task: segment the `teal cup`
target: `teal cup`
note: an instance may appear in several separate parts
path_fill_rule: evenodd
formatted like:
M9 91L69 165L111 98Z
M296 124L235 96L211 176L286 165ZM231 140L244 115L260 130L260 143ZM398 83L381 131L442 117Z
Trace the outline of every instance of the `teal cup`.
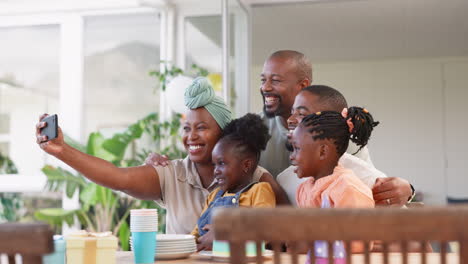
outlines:
M136 264L145 264L154 263L155 258L156 242L156 232L132 232L132 241L133 245L134 259Z
M65 252L66 250L65 241L62 236L59 236L55 235L54 238L54 252L50 254L46 255L42 257L43 261L44 264L65 264Z

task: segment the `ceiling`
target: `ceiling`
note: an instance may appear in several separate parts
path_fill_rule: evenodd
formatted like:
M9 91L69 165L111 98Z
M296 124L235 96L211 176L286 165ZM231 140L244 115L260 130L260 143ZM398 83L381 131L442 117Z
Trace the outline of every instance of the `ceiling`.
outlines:
M266 57L274 51L281 49L294 49L304 52L315 62L319 62L418 57L468 56L468 0L310 0L306 1L290 0L240 0L245 4L251 5L252 15L253 61L254 65L261 65ZM163 3L169 3L182 10L190 9L197 13L210 7L220 10L220 0L104 0L100 1L84 0L45 0L40 2L29 0L0 0L0 15L7 14L35 12L96 9L154 6ZM194 25L219 45L219 25L214 28L213 22L193 21Z
M253 61L255 65L261 65L266 57L273 52L280 49L292 49L302 51L315 62L319 62L418 57L461 56L468 56L468 1L464 0L359 0L351 1L320 1L313 3L299 3L275 5L265 5L253 6L252 11Z

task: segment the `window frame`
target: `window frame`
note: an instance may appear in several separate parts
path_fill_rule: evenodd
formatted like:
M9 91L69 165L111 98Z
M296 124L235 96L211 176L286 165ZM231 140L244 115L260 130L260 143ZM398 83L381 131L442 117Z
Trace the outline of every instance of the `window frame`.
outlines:
M89 16L124 15L134 14L155 13L161 14L164 10L163 5L156 5L153 7L143 7L138 4L134 6L129 5L121 8L116 8L108 7L108 9L97 10L75 7L78 11L69 13L57 12L40 12L24 15L20 14L16 15L0 16L0 28L25 27L29 27L49 25L55 25L60 28L59 39L61 48L60 53L59 73L60 77L59 92L59 114L61 117L61 125L67 134L83 143L84 136L83 127L83 94L84 88L83 84L84 38L83 34L84 30L84 20ZM46 176L39 172L33 175L19 174L4 174L0 175L0 179L2 183L0 186L0 192L42 192L46 182ZM67 165L52 157L44 153L43 155L44 165L47 164L57 165L65 168L70 169ZM79 206L77 198L70 200L64 195L63 205L69 209L77 208ZM9 142L10 135L6 136L3 133L0 137L1 142ZM68 122L65 120L73 120L73 122Z

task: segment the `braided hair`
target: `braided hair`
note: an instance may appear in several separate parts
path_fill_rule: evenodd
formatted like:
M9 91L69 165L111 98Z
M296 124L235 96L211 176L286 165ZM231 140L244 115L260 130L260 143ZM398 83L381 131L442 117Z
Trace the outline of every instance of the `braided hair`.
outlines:
M354 154L360 151L367 144L374 127L380 123L374 120L371 114L366 109L359 107L349 107L347 118L344 118L341 113L333 111L324 111L309 115L304 118L301 123L306 128L308 128L307 132L311 133L314 140L319 139L330 139L334 141L338 155L341 156L344 154L348 147L350 139L360 147ZM350 132L349 120L352 124L352 129Z
M261 151L265 150L267 143L270 138L267 126L263 122L259 115L248 113L242 117L233 120L224 128L223 133L220 140L227 141L236 145L233 146L241 153L244 154L250 154L255 156L258 162L260 158Z

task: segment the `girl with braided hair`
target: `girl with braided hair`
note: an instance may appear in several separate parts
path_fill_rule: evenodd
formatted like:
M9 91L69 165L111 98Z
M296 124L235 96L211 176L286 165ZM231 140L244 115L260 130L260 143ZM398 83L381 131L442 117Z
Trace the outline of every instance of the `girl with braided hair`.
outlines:
M334 111L324 111L306 116L292 134L292 145L294 150L290 157L293 165L296 166L295 172L299 178L310 177L298 186L296 194L296 200L299 207L306 208L374 208L374 202L371 189L356 176L353 171L338 165L338 161L348 148L349 140L353 141L361 148L367 144L373 129L378 124L367 110L359 107L344 108L341 114ZM362 251L362 244L352 243L352 251Z
M371 190L355 176L353 172L338 165L339 158L345 153L350 139L361 148L367 144L373 129L379 123L374 121L372 115L365 109L358 107L352 107L344 109L341 113L330 111L318 112L305 117L292 135L292 143L294 150L291 156L292 164L297 166L296 173L299 178L309 177L311 178L298 187L296 198L299 207L320 207L323 197L327 196L332 207L373 207L374 203Z

